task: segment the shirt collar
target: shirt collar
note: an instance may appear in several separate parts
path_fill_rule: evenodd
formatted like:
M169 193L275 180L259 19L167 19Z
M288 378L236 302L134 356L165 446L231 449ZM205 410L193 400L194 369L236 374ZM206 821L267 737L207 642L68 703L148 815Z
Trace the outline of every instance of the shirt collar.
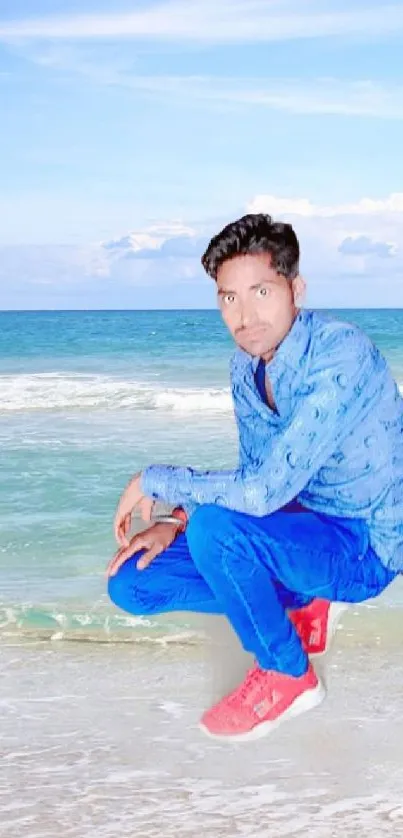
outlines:
M266 369L267 373L270 377L276 374L277 370L284 366L297 373L304 364L306 354L310 340L311 334L311 312L304 310L300 310L295 319L290 330L278 347L271 361L266 364ZM257 366L259 359L253 359Z
M289 414L293 406L295 392L304 373L311 336L312 324L312 311L300 309L295 319L290 330L278 347L272 359L265 366L266 372L271 384L274 399L280 416L285 416ZM260 358L255 356L251 356L242 349L238 349L238 362L243 369L248 368L253 376L256 371Z
M273 359L266 366L266 373L270 381L275 402L280 417L288 417L294 409L298 388L305 373L308 350L311 339L311 312L300 310L290 330L277 349Z

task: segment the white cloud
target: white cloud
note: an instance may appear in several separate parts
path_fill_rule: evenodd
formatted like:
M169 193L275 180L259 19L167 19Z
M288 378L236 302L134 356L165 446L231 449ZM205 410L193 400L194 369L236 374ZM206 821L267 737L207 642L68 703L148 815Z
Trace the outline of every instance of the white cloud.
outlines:
M364 305L403 305L403 254L399 245L403 237L403 194L396 193L380 199L363 198L353 203L326 205L316 204L305 198L285 198L267 195L251 198L244 210L248 212L268 212L277 220L288 220L293 224L301 244L303 272L308 281L309 301L314 305L333 306ZM181 231L181 224L171 232L169 226L156 242L152 228L122 237L111 251L108 244L103 246L103 258L106 272L118 279L124 275L127 282L145 284L154 281L163 285L170 282L173 275L180 284L196 283L202 275L200 258L209 238L232 219L228 218L206 230L183 227L187 235L175 235L176 230ZM154 246L150 249L148 236L152 237ZM142 240L145 244L141 249L138 245ZM134 250L130 244L135 241Z
M143 250L152 251L159 251L164 244L170 239L183 238L189 238L195 235L194 229L178 221L173 221L168 223L152 225L144 231L133 231L122 237L101 243L103 248L106 250L120 254L124 253L125 255L137 253Z
M361 235L362 236L349 236L342 241L339 246L338 251L347 256L369 256L367 255L377 256L383 259L396 257L398 253L398 247L395 242L377 241L370 237Z
M309 300L313 305L341 307L394 306L403 307L403 252L400 245L403 239L403 193L395 193L380 199L365 197L352 203L320 205L305 198L283 198L269 194L255 196L247 204L247 212L261 212L268 213L277 219L292 223L300 241L302 271L308 282Z
M62 39L149 38L182 41L228 43L243 42L263 42L350 35L375 38L387 35L394 36L403 30L403 8L400 3L355 5L348 8L342 3L334 2L331 8L323 8L323 3L318 1L307 4L301 11L301 3L284 0L206 0L167 0L130 13L85 14L22 19L0 23L0 38L4 40L56 38Z
M214 305L214 284L205 276L200 263L200 258L209 238L233 218L224 218L220 221L191 226L181 221L166 222L126 232L116 238L84 247L15 247L0 249L0 307L6 307L14 282L14 299L40 299L39 307L45 305L40 287L45 286L54 307L78 307L82 304L103 307L136 306L140 298L142 306L157 307L173 305L193 307ZM245 211L268 211L278 220L287 220L292 223L300 240L302 256L302 271L307 280L309 292L307 303L314 306L334 307L403 306L403 196L397 193L378 200L365 198L349 204L318 205L305 198L284 198L276 196L257 196L248 202Z
M292 215L316 218L332 218L338 216L371 216L389 213L403 216L403 192L390 195L383 199L374 199L365 197L354 203L322 205L316 204L304 198L281 198L268 194L261 194L256 196L247 203L247 211L253 213L262 212L277 215Z
M50 70L81 76L91 84L123 88L143 97L162 99L164 103L169 99L177 105L181 103L188 108L202 105L216 109L227 105L245 108L265 108L294 114L351 116L403 120L403 84L390 82L386 84L367 79L348 80L329 77L293 78L237 76L226 77L198 75L184 76L138 74L133 69L133 57L114 45L112 50L86 44L23 44L22 49L24 57Z
M264 107L296 114L320 114L369 117L379 117L387 119L403 119L403 85L398 84L386 86L370 80L346 81L333 78L314 78L302 81L294 78L237 78L225 79L217 77L131 77L120 72L111 83L119 84L150 94L176 97L174 101L185 100L190 103L198 102L235 104L253 107Z

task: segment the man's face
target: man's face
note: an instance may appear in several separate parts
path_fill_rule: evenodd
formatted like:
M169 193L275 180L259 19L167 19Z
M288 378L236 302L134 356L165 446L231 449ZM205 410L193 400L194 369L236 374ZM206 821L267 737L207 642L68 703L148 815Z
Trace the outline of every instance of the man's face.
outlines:
M239 255L224 262L217 272L217 289L219 305L224 321L238 345L252 356L260 356L269 362L276 348L289 331L297 313L296 298L304 291L304 282L299 276L291 282L272 268L270 255L266 254Z

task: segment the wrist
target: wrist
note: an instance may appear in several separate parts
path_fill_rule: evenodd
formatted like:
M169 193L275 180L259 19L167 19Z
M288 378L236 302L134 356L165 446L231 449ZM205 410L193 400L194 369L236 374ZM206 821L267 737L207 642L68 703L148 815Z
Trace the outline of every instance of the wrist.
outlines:
M171 514L178 522L180 526L180 532L184 532L186 529L188 521L188 517L185 511L182 507L178 506L172 510Z
M184 532L186 528L187 520L187 516L185 512L182 508L175 508L172 513L165 515L164 514L155 516L152 523L163 523L170 524L175 528L177 532Z

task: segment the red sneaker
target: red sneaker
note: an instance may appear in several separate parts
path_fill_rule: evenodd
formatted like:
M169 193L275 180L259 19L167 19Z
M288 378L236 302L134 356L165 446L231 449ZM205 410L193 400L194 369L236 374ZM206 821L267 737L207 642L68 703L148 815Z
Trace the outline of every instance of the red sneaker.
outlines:
M325 698L325 689L310 664L306 673L300 677L294 677L275 671L267 671L255 666L249 671L244 682L230 694L220 701L203 715L199 726L207 735L229 741L244 741L256 739L268 734L286 720L296 716L318 705Z
M302 645L306 653L313 656L320 656L328 652L335 634L336 628L341 615L347 608L347 604L340 602L330 602L327 600L316 598L309 605L297 610L290 611L288 615L295 627L302 642Z

